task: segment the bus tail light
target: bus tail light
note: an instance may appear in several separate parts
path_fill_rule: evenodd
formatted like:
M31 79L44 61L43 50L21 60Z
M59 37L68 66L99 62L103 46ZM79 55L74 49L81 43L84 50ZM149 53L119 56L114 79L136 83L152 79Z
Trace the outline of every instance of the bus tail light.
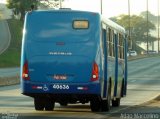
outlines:
M24 80L29 80L30 79L29 76L28 63L27 61L26 61L23 66L23 70L22 77Z
M97 66L96 62L94 62L92 70L92 74L91 81L97 81L99 77L99 73L98 64Z

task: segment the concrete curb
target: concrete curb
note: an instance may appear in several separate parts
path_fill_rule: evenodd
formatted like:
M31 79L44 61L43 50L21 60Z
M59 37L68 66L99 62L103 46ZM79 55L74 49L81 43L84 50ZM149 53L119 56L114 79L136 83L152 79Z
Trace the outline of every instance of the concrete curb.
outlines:
M159 101L160 101L160 94L155 98L154 99L154 100Z
M128 61L136 60L141 59L152 57L156 57L160 56L159 54L151 54L149 55L144 55L132 56L128 57Z
M2 86L6 86L18 84L20 83L20 77L18 76L14 76L12 77L0 77L0 88Z

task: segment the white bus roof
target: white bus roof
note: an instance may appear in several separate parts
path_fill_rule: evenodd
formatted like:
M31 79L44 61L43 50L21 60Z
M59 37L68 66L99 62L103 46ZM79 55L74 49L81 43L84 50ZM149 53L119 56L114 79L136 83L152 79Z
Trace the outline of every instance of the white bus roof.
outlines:
M121 26L114 22L109 19L107 19L102 16L101 19L102 19L102 23L103 23L112 28L112 29L122 33L125 34L125 29Z

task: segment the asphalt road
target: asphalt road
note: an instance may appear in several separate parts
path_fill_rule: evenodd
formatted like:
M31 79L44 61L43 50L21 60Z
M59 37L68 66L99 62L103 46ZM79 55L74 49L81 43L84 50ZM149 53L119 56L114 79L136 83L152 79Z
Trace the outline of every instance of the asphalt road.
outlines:
M1 20L0 18L0 54L1 54L9 47L10 41L11 38L9 29L8 24L6 20Z
M160 72L159 74L160 68L160 57L155 57L153 58L148 58L131 61L129 63L129 72L128 89L128 93L127 97L123 98L121 104L122 105L118 108L111 108L111 112L96 113L92 113L90 110L89 104L82 105L75 104L77 105L70 105L67 107L62 107L57 104L56 105L55 111L51 112L45 111L36 111L34 110L33 99L29 97L24 96L20 94L20 86L18 85L2 87L0 87L0 117L5 117L10 116L20 119L49 119L53 118L58 119L114 119L121 118L122 114L129 113L139 112L140 113L145 113L144 109L146 109L146 107L141 108L137 108L134 106L141 104L150 100L157 96L160 92ZM155 105L155 108L151 108L147 112L147 113L157 111L155 112L160 114L160 108L156 108L157 105Z

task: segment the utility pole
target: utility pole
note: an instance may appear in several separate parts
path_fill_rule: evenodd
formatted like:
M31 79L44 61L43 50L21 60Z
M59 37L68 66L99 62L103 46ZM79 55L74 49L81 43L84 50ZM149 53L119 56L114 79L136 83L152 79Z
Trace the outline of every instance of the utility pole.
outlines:
M148 55L149 45L149 40L148 37L149 35L148 31L149 33L148 28L148 0L147 1L147 5L146 3L147 7L147 53Z
M131 25L130 12L130 0L128 0L128 14L129 18L128 16L129 26L129 37L128 35L129 41L128 39L129 43L129 47L130 45L129 49L132 49L133 48L132 44L131 35Z
M62 0L59 0L60 8L62 8Z
M160 28L159 22L160 18L159 20L159 3L160 5L159 0L158 1L158 54L160 52L159 43L160 39L159 38L159 26Z
M101 3L100 2L101 9L100 7L101 11L101 15L103 13L103 9L102 0L100 1Z

